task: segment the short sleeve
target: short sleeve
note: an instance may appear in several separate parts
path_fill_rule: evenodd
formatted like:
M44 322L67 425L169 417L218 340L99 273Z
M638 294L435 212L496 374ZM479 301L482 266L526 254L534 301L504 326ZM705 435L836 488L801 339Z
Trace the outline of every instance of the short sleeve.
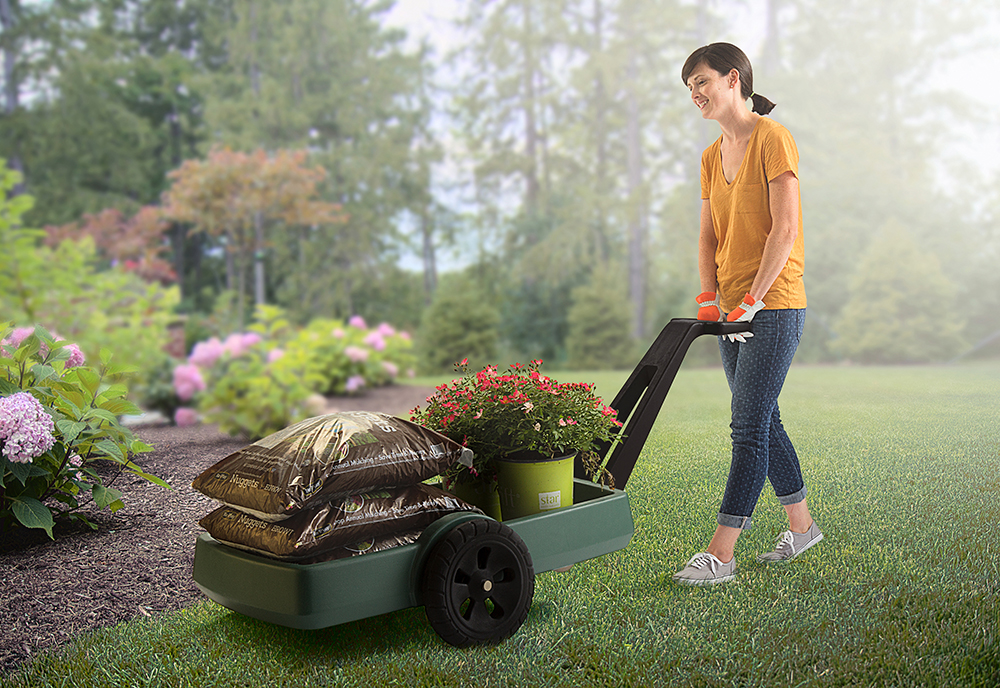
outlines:
M785 172L790 171L798 178L798 163L799 157L795 142L791 134L784 127L778 126L769 132L763 145L764 168L767 182L770 182Z
M711 185L709 170L708 168L710 164L709 152L712 147L708 148L702 154L700 170L701 188L701 198L705 200L709 199L711 195L710 191Z

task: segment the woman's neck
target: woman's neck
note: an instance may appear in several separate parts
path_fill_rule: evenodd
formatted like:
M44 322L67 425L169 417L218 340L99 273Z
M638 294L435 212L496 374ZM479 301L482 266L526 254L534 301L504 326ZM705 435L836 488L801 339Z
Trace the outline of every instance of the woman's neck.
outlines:
M724 141L731 143L739 143L748 140L752 134L760 115L752 112L744 106L740 106L732 112L732 116L718 120L722 131Z

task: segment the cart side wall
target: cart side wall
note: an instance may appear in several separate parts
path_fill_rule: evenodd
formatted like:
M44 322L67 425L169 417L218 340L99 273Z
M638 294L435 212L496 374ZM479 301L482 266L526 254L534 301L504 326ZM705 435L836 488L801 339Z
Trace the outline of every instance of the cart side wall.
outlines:
M349 566L343 566L343 559L309 566L268 560L219 543L204 533L197 539L194 572L195 583L207 596L225 607L255 618L285 626L302 629L321 628L394 611L412 606L411 573L415 546L400 547L352 558Z
M564 567L625 548L634 534L634 526L627 494L619 490L609 490L586 480L574 479L574 506L503 522L519 535L528 547L536 574Z

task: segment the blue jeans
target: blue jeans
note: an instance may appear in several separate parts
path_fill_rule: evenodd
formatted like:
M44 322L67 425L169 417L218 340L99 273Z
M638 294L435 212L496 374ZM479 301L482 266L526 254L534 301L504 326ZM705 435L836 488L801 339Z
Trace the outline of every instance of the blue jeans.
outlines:
M723 364L732 395L732 461L725 492L717 520L720 525L748 530L752 525L752 514L764 485L765 479L769 480L781 505L796 504L805 498L806 492L797 455L781 423L777 400L802 334L805 320L805 309L761 310L752 320L753 337L741 344L720 336L719 343Z

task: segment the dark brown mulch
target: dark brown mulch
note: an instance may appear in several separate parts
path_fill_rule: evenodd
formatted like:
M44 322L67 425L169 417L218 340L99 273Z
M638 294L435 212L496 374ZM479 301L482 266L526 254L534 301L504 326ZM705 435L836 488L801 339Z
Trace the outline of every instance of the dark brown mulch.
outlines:
M0 549L0 672L10 672L44 649L59 647L79 633L140 617L179 609L205 598L191 579L194 545L200 527L196 522L216 506L212 501L192 489L190 483L201 471L247 444L244 440L221 434L215 426L203 425L181 428L164 425L144 425L133 430L155 449L138 460L145 470L166 480L174 489L167 490L130 475L122 475L113 485L124 492L125 508L112 515L108 511L88 513L88 518L101 526L97 532L81 526L57 525L55 543L42 532L21 530L4 536ZM405 416L408 410L423 403L432 390L399 385L374 389L361 396L331 399L328 411L370 410Z

